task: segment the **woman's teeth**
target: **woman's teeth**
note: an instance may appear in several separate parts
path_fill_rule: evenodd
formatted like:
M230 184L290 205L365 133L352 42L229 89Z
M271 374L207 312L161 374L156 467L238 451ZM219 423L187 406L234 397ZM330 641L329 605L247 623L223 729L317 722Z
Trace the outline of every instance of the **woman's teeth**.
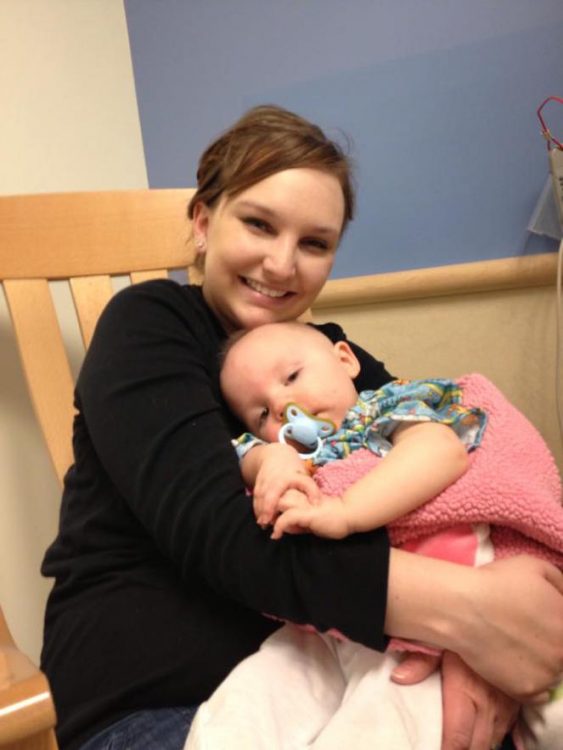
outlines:
M249 287L263 295L274 298L279 298L285 296L288 292L272 289L262 284L251 279L245 278L245 282Z

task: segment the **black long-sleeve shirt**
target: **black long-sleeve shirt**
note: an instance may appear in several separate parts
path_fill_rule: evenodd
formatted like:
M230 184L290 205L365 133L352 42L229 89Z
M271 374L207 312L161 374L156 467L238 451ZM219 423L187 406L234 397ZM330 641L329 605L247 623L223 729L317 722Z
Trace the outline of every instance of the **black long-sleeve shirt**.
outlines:
M311 625L322 631L333 627L368 646L383 649L389 546L385 530L355 535L337 542L308 535L286 536L275 543L257 526L230 441L243 427L229 414L220 393L218 352L226 335L205 303L200 288L164 280L136 285L116 295L102 314L77 382L74 433L75 462L66 475L58 536L47 552L41 572L56 579L47 607L42 665L50 681L58 714L58 737L62 750L75 750L92 735L129 712L146 708L195 704L207 698L233 666L255 649L279 624L260 613ZM356 388L377 387L391 379L382 364L354 345L362 366ZM319 328L334 341L345 337L338 325L326 324Z

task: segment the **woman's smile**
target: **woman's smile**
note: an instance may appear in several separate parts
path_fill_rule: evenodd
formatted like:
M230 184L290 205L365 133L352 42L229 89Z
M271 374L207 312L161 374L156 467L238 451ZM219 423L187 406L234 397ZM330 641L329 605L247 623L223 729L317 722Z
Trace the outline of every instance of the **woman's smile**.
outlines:
M240 277L244 284L245 284L252 290L262 295L272 299L278 299L293 294L291 291L287 290L275 289L253 279L245 277Z

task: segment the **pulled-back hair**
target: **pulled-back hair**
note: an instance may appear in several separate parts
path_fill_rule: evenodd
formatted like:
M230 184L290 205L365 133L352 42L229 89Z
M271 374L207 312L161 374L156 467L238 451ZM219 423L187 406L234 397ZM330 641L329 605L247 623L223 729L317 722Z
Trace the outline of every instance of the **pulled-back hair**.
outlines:
M342 231L353 217L355 200L349 159L340 146L328 138L319 127L296 114L274 105L263 105L252 108L210 145L201 157L197 174L197 190L188 206L188 216L192 219L196 204L202 202L210 208L214 206L223 194L231 198L260 181L280 171L296 168L312 168L330 174L337 178L341 186L344 199L344 215Z

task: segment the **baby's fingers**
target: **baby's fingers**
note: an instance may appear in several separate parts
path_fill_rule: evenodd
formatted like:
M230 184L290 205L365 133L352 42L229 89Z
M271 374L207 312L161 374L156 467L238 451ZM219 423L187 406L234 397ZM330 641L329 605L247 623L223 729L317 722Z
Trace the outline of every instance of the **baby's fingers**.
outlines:
M296 475L294 479L291 482L291 487L300 491L307 496L308 501L312 504L318 504L321 499L321 492L318 486L310 476L306 474Z
M279 516L277 518L270 536L271 539L281 539L284 534L302 534L306 529L299 521L299 509L297 508L291 510L287 510Z
M312 508L312 506L308 499L307 495L299 490L292 488L290 488L281 495L277 504L277 512L281 514L291 509L304 508L302 509Z
M253 498L253 509L258 524L263 527L271 524L277 512L277 506L282 492L273 490L272 488L268 488L266 492L258 487L255 490Z
M302 533L308 530L308 525L311 515L311 509L305 508L292 508L282 513L276 520L274 524L271 539L280 539L284 533Z

